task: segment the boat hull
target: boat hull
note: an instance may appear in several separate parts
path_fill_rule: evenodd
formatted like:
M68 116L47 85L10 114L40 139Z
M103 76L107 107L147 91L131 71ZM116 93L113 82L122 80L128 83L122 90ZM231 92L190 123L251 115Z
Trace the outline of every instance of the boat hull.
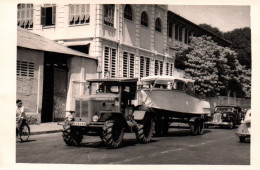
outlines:
M187 93L183 91L176 90L160 89L154 89L150 90L148 89L146 90L139 90L138 95L139 103L141 103L146 106L145 107L157 110L167 111L168 113L171 112L177 115L184 114L210 114L210 105L208 101L199 98L193 95Z

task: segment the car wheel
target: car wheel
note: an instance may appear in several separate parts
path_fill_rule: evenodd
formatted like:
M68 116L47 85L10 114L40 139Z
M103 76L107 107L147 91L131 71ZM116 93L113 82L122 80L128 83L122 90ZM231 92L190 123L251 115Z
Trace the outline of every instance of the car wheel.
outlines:
M229 129L233 129L235 126L233 119L229 124Z
M245 137L241 136L239 138L240 142L245 142Z

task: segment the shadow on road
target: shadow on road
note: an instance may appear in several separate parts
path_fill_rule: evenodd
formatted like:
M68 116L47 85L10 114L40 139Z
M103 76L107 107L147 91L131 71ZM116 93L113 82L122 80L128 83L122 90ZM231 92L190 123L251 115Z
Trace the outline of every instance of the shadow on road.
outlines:
M30 140L23 142L19 140L15 142L20 143L27 143L36 141L38 140Z
M82 142L79 147L89 147L93 148L106 149L108 148L103 141L99 141L95 142ZM122 144L121 147L122 148L128 147L131 146L135 146L137 144L143 145L140 143L135 139L124 139ZM157 140L152 139L150 143L158 142L157 141Z
M180 129L169 131L167 135L161 136L154 136L156 135L152 136L155 138L164 137L183 137L188 136L186 137L190 136L194 136L191 134L191 132L189 128L182 128ZM208 129L204 129L204 133L203 131L204 134L209 133L213 132L212 131Z

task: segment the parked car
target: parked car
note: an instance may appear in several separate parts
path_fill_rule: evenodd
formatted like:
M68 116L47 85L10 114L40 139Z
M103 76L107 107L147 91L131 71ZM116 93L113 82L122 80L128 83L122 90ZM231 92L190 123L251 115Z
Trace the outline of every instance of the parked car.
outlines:
M251 132L251 109L249 109L246 113L245 118L241 125L239 126L237 131L236 134L239 138L240 142L245 142L245 141L248 137L250 140Z
M241 107L237 106L234 106L231 105L227 106L216 106L214 111L213 116L208 118L210 120L204 123L206 127L214 125L216 126L225 127L223 126L228 127L231 129L235 128L235 126L241 124L242 116L242 111Z

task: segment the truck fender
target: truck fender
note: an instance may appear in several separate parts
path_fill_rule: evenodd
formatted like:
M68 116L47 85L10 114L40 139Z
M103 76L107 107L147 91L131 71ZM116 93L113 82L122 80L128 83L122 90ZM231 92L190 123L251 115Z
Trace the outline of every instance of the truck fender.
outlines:
M113 112L107 111L109 112L101 112L101 118L100 116L99 121L105 121L111 119L117 118L124 119L124 117L122 113L120 112Z
M146 111L144 111L136 110L135 112L134 110L133 117L134 115L134 120L143 120L143 119L145 115Z

